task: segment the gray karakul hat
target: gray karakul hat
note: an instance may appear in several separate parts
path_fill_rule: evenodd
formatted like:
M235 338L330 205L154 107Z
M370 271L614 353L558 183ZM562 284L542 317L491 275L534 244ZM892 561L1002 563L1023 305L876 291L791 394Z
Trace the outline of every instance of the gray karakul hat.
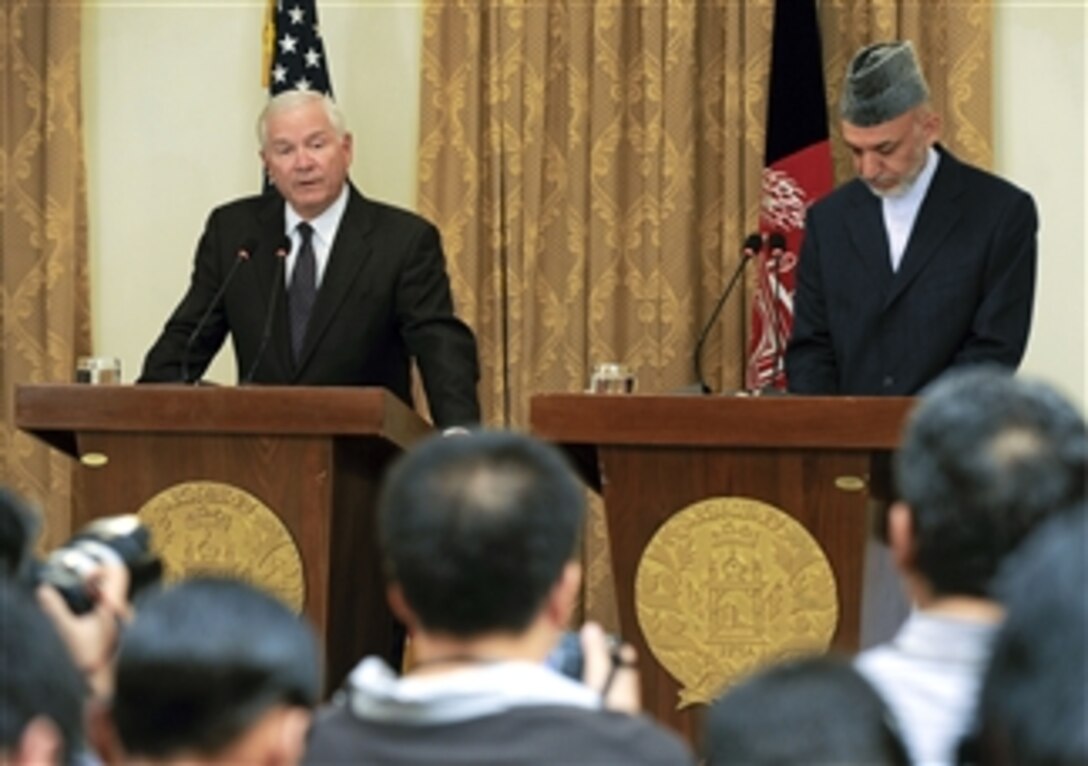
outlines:
M873 126L893 119L928 99L929 91L917 61L912 43L908 41L877 43L863 48L856 54L848 67L840 103L840 115L845 121L860 127Z

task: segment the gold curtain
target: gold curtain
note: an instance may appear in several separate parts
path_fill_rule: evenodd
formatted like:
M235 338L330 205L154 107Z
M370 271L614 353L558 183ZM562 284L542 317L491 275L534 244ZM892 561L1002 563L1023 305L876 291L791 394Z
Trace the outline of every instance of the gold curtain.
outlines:
M87 256L87 232L80 93L80 4L23 0L6 0L0 12L0 240L0 394L3 408L0 429L0 482L25 495L45 511L45 546L52 547L69 533L72 473L70 459L55 453L15 428L13 421L14 384L71 380L77 356L90 349Z
M425 8L421 103L420 208L442 231L459 311L478 333L482 368L481 396L488 425L525 428L533 393L583 390L593 364L612 360L630 365L643 392L665 392L693 382L692 347L727 276L738 262L741 240L758 222L773 1L539 0L429 0ZM945 144L968 160L985 165L990 161L990 14L988 0L823 0L819 9L832 124L845 65L856 48L878 39L914 38L938 106L945 115ZM725 311L706 348L702 367L716 390L742 384L748 300L740 294ZM587 539L587 611L615 628L603 517L595 506ZM849 157L840 149L835 156L838 181L850 177Z

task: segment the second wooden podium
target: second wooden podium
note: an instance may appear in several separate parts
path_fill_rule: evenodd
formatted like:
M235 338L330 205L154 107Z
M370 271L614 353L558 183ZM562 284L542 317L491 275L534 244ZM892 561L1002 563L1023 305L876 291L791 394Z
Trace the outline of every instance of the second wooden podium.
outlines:
M138 513L163 545L163 559L188 571L224 571L258 581L298 607L314 622L325 644L326 687L335 688L364 653L389 656L394 644L394 623L386 602L374 531L374 507L380 480L392 458L432 431L429 425L393 395L381 389L348 388L26 385L16 387L16 425L79 460L73 530L103 515Z
M857 649L869 503L874 496L888 497L887 458L896 445L911 399L775 397L755 398L557 394L535 396L530 407L533 433L564 446L604 500L622 635L639 649L645 710L697 742L699 711L727 684L763 663L832 646L844 650Z

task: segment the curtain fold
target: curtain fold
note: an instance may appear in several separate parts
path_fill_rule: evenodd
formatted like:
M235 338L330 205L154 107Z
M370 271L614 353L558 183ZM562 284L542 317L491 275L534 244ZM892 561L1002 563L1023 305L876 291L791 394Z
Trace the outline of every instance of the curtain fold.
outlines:
M80 3L47 3L34 0L8 0L0 11L0 237L0 394L3 403L0 430L0 483L13 488L41 507L45 516L44 546L51 548L70 534L72 462L14 427L13 398L15 384L72 380L76 357L90 350L90 320L87 257L86 196L82 139L80 72Z

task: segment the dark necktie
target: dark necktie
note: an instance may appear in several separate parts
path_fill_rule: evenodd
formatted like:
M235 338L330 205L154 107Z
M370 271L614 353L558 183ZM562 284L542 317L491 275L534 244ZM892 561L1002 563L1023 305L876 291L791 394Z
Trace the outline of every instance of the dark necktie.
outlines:
M297 254L288 293L292 348L296 362L300 358L307 327L317 290L316 285L316 265L312 239L313 229L309 223L303 221L296 227L302 241Z

